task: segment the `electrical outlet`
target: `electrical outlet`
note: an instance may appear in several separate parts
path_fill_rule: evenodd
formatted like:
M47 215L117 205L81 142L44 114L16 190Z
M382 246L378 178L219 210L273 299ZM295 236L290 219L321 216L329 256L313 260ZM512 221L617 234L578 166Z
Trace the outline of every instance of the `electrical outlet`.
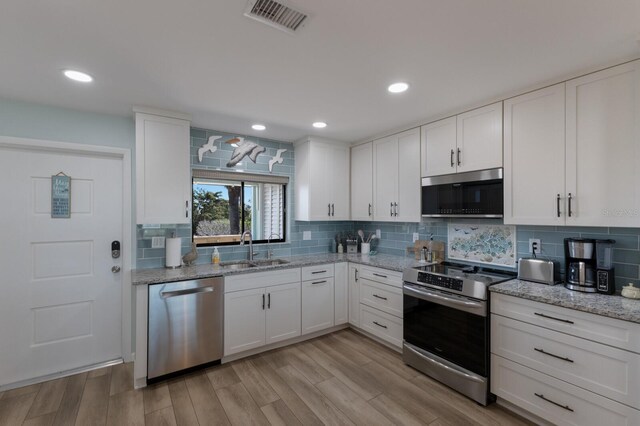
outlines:
M533 249L534 243L536 246L536 251L534 251L538 254L541 253L542 250L541 241L540 239L529 239L529 253L533 253Z
M159 237L152 237L152 243L151 248L164 248L165 246L165 237L157 236Z
M379 240L381 237L381 231L380 229L376 229L376 236Z
M417 241L418 239L419 241L419 233L415 232L413 234L413 242Z
M311 240L311 231L303 231L303 240Z

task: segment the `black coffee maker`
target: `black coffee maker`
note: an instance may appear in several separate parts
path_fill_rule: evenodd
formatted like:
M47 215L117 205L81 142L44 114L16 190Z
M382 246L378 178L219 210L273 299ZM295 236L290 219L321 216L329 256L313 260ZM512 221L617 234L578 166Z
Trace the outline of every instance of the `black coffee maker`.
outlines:
M615 291L615 282L614 269L612 264L613 246L616 240L601 240L578 238L567 238L564 240L565 248L565 254L566 272L565 287L572 290L595 293L613 294Z

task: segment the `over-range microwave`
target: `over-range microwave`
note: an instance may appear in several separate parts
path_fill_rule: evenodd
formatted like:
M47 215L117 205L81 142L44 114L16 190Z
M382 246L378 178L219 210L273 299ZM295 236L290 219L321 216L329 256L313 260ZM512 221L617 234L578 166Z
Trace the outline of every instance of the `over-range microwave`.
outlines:
M422 217L472 217L499 218L503 217L503 168L485 170L422 178Z

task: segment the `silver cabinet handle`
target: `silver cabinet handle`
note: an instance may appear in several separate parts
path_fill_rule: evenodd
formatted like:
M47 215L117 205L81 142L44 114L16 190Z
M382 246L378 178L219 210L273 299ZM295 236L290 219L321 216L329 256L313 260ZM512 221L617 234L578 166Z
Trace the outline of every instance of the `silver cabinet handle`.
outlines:
M557 194L557 200L556 198L557 204L557 216L558 218L561 217L560 204L561 199L560 194Z
M393 202L390 202L390 216L393 217Z
M318 274L325 273L328 271L326 270L320 270L318 271L312 271L311 274Z
M270 309L270 299L271 301L270 292L268 295L268 299L267 308Z
M454 167L454 153L455 153L453 149L451 149L450 154L450 166L453 167Z
M574 324L574 322L569 320L559 318L551 316L536 312L534 312L534 315L539 316L545 318L554 320L567 323L570 324Z
M328 216L331 216L331 205L329 202L328 207Z
M358 269L355 269L355 282L358 282L358 278L359 280L358 276L359 272Z
M171 291L166 291L160 292L160 296L165 299L171 297L187 295L193 294L213 292L214 288L210 286L208 287L200 287L196 288L179 290Z
M564 357L547 352L543 349L538 348L534 347L534 350L543 354L559 359L572 363L575 361L567 357Z
M545 401L564 409L571 412L573 412L575 411L568 406L569 405L562 405L543 396L545 395L542 394L534 393L535 396L544 400Z
M373 325L374 324L382 328L387 329L388 327L377 322L378 321L373 321Z
M379 277L384 278L388 278L388 276L382 274L374 273L373 274L373 275Z
M460 156L461 158L461 152L460 148L457 148L457 165L459 166L461 165L461 161Z
M331 216L335 216L335 206L332 202L331 207Z
M372 205L373 204L369 203L368 211L368 215L371 216L372 216L372 210L371 212L372 206Z
M394 216L397 217L398 215L398 203L396 203L398 202L394 203Z
M311 282L312 285L315 285L324 283L328 282L326 280L322 280L322 281Z
M380 299L385 300L385 301L389 299L388 298L380 296L376 294L373 294L373 297Z
M262 294L262 308L264 311L265 307L265 294Z
M572 217L572 209L571 205L572 199L572 195L570 192L568 195L568 216L571 217Z

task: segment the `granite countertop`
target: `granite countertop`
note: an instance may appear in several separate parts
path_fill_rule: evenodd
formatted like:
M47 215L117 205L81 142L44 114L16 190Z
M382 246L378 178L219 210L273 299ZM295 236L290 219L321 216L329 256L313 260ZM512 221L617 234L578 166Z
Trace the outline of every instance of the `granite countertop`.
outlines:
M562 285L552 286L515 279L491 286L490 291L540 302L595 314L636 323L640 323L640 300L629 299L616 295L608 295L593 293L585 293L569 290Z
M221 276L259 272L279 269L294 268L339 262L351 262L401 272L406 268L421 264L413 258L381 254L371 255L351 254L340 254L326 253L320 254L286 257L280 258L288 261L289 263L278 265L261 266L239 269L231 269L211 264L203 264L183 267L175 269L160 268L150 269L137 269L132 271L131 279L133 285L144 285Z

